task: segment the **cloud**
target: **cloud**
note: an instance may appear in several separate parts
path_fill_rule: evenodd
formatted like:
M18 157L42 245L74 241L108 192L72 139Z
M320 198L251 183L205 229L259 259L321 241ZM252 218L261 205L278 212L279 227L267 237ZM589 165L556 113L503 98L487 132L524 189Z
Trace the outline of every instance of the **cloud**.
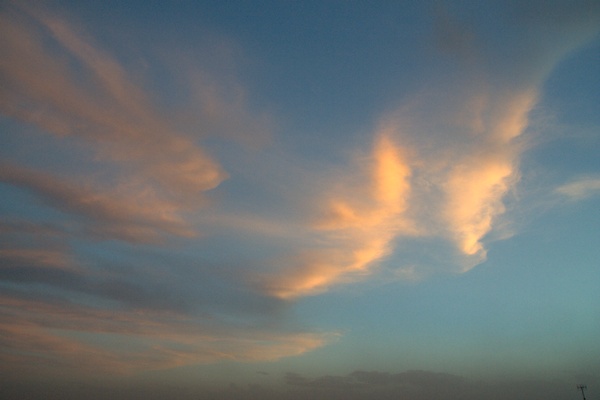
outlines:
M99 156L110 161L126 164L134 168L148 180L157 183L166 193L192 196L215 187L226 177L220 166L189 138L174 130L173 125L150 101L149 97L110 54L98 49L64 21L39 11L31 12L25 15L2 15L2 38L0 46L4 55L0 71L4 83L0 103L3 112L22 121L35 124L47 131L59 136L73 135L95 144L99 150ZM53 41L54 49L45 44L49 39ZM85 77L85 83L78 82L77 76ZM56 57L57 49L63 57Z
M5 152L0 167L1 189L24 203L2 205L20 217L0 221L0 268L0 332L2 364L18 370L107 371L124 373L225 360L266 361L301 354L329 343L338 335L290 328L280 316L292 300L330 290L335 286L363 279L385 268L391 269L395 278L417 280L434 268L415 261L410 252L435 253L444 269L468 270L486 258L486 241L506 214L506 197L517 187L530 112L538 100L541 83L553 64L583 41L577 34L557 52L548 42L526 41L536 57L520 57L519 52L494 52L478 47L487 42L476 28L463 26L446 13L439 22L438 38L445 54L456 52L459 61L417 93L400 101L402 105L382 114L364 134L369 147L335 168L297 172L288 163L265 164L278 157L257 152L265 170L255 170L245 150L258 138L269 137L269 118L249 108L241 85L220 80L175 56L157 68L172 90L183 93L175 102L147 82L153 68L138 70L132 58L103 50L83 29L42 9L8 5L0 14L0 110L10 122L7 134L23 148L34 142L58 147L65 159L55 160L43 149L34 156ZM460 379L423 372L396 374L357 372L350 375L309 378L290 374L286 379L293 388L339 390L345 393L352 388L427 397L426 383L456 388ZM598 189L595 177L562 186L557 192L576 198Z
M28 249L10 248L8 249L0 249L0 269L6 269L9 265L11 268L22 265L34 265L39 268L46 270L69 270L75 267L72 262L62 251L50 249L42 249L38 248L34 249Z
M0 234L5 245L0 248L0 284L2 288L0 322L2 374L51 373L55 370L69 374L105 372L126 373L226 360L263 361L301 354L330 342L332 335L284 328L277 323L278 301L246 291L240 282L227 276L226 265L216 271L197 259L186 260L170 251L171 239L196 239L202 229L191 216L208 204L206 193L220 185L229 175L199 142L210 135L246 145L269 134L265 115L255 116L247 110L243 91L237 84L223 90L216 78L187 64L179 70L187 73L170 78L182 88L184 104L171 104L167 112L157 104L162 93L150 92L142 71L131 69L133 65L102 49L81 29L42 8L10 5L0 13L0 111L17 125L37 128L6 132L24 146L40 138L64 151L65 159L58 162L50 157L27 158L19 154L6 154L0 164L1 189L26 194L27 207L35 209L35 218L31 214L0 222ZM256 327L268 319L269 329Z
M6 163L0 163L0 181L20 188L30 192L44 203L65 212L86 218L88 222L85 230L100 237L113 237L133 241L155 241L161 232L190 237L196 235L191 226L183 220L176 205L161 198L149 188L130 187L126 185L116 188L97 189L88 186L70 184L49 174Z
M564 184L555 189L556 192L573 200L582 200L597 194L600 190L600 178L592 177L583 177Z
M519 190L521 158L530 144L527 133L531 111L536 107L544 80L555 65L567 54L583 44L596 32L586 16L575 13L563 21L563 11L548 9L544 18L534 20L528 34L537 39L544 31L551 37L568 35L558 50L547 41L524 41L512 47L501 37L493 39L503 43L496 52L486 46L487 32L475 23L471 25L455 19L449 11L441 10L438 36L444 57L449 54L458 56L449 63L442 80L433 80L418 93L406 99L401 106L381 116L372 132L373 148L369 156L349 162L340 174L335 174L322 191L308 190L314 197L307 215L313 215L314 224L303 229L306 240L296 240L297 250L265 262L270 272L257 275L257 286L268 294L287 299L320 293L335 285L354 281L379 270L391 269L393 278L419 279L439 266L416 264L411 254L415 252L436 253L441 268L464 272L485 261L487 255L486 242L507 234L498 230L510 223L507 202L509 196ZM505 15L519 32L521 21L530 18L525 10L517 7ZM554 28L547 25L545 18L554 13L561 22ZM536 55L530 58L519 57L523 51ZM441 241L451 244L453 248L439 246Z
M413 399L425 398L432 399L475 399L479 398L502 399L506 398L523 399L540 396L551 399L559 399L569 395L574 387L571 383L563 382L559 379L550 381L538 380L521 381L515 380L496 381L474 380L451 374L417 370L394 373L375 371L364 371L358 370L346 375L336 376L323 376L311 378L295 373L287 373L284 379L290 390L285 394L279 392L280 398L298 399L307 396L316 399L336 398L355 399L367 398L378 399L390 399L394 398Z
M370 273L370 268L391 251L391 241L398 235L415 233L411 223L403 215L408 205L411 190L409 181L411 173L401 149L394 145L388 136L382 133L375 141L371 155L358 162L351 177L344 177L333 185L334 189L318 198L315 205L317 216L307 228L307 235L313 235L319 238L316 245L311 245L299 252L273 261L275 273L268 276L260 276L258 285L269 294L280 298L289 299L321 292L336 284L349 281Z
M311 377L291 372L286 373L283 377L284 386L272 386L264 384L264 376L255 382L245 384L235 383L220 385L212 385L204 383L182 385L158 380L151 382L128 379L126 384L120 381L110 381L109 390L105 381L100 382L77 380L77 384L65 379L46 382L41 386L39 382L21 381L10 382L0 387L0 395L9 394L3 397L16 397L10 395L16 393L21 396L26 395L32 398L47 398L48 393L60 393L62 400L78 399L83 397L93 400L109 397L119 400L140 397L151 399L165 399L175 396L181 399L196 399L200 397L213 400L238 399L266 400L337 399L357 400L367 398L377 400L401 399L414 400L425 398L437 400L474 400L483 398L495 400L509 399L522 400L540 397L551 400L558 400L577 396L576 384L570 380L554 379L540 379L487 381L438 372L413 370L397 373L358 370L346 375L330 375Z
M3 288L0 303L0 364L8 366L0 371L3 376L22 377L28 374L73 376L97 374L128 374L149 370L173 368L191 364L212 363L224 360L241 361L269 361L310 351L334 340L335 334L289 329L278 320L278 303L243 290L228 278L224 268L219 269L226 276L219 278L212 265L205 266L169 255L166 260L154 254L140 265L143 252L136 250L136 263L128 266L126 252L114 248L108 259L76 251L67 244L68 235L57 235L52 229L39 229L31 224L12 223L0 236L0 284Z
M165 233L188 238L197 234L196 229L183 219L185 214L206 204L205 192L218 186L227 176L223 169L198 143L199 133L190 134L179 129L180 120L159 110L153 102L155 97L144 90L138 74L130 72L113 56L94 45L91 39L67 22L41 9L10 6L0 14L0 51L4 54L0 66L0 111L16 121L37 126L43 132L54 135L54 139L71 150L73 165L81 164L79 177L72 168L67 178L55 165L43 165L45 173L7 161L2 163L2 181L30 192L47 205L86 218L85 233L98 238L113 238L134 242L157 242ZM211 125L214 131L226 121L241 119L250 127L252 123L239 97L232 106L216 89L217 84L206 80L204 84L194 83L195 90L202 91L205 102L195 105L201 114L227 114L229 118L222 118ZM95 156L84 161L77 155L91 150ZM90 167L101 171L90 174Z
M248 361L267 361L303 353L323 345L333 338L330 334L291 332L277 332L252 329L241 331L210 321L171 312L147 309L143 311L105 310L48 298L43 301L6 294L0 297L0 302L3 312L0 318L0 339L1 345L2 372L19 376L25 371L49 374L58 366L60 373L73 374L87 374L101 371L112 374L132 373L138 371L171 368L184 365L215 362L223 360ZM104 345L106 340L113 344L108 347Z
M408 213L424 237L439 237L452 241L459 253L454 258L459 257L463 272L485 260L486 252L482 241L492 230L506 210L502 199L515 188L519 180L519 161L528 141L523 135L528 125L528 117L538 98L535 82L528 82L525 86L508 87L487 77L479 64L463 66L467 69L474 69L472 81L462 80L463 71L457 72L455 79L424 90L409 102L384 118L383 127L394 135L396 143L401 143L407 153L412 154L413 186L413 203Z
M296 238L297 249L267 263L271 272L254 278L262 291L279 298L290 299L319 293L337 284L355 281L381 269L380 265L406 240L420 247L431 246L432 240L441 239L452 243L455 249L449 256L458 267L458 271L465 271L485 260L486 252L482 241L505 211L503 199L519 180L519 158L525 146L520 137L527 126L528 115L537 98L535 90L526 88L512 91L487 85L462 86L459 92L441 96L436 92L424 93L410 104L382 118L372 134L374 138L370 154L357 157L339 174L333 174L321 193L310 192L314 197L308 212L315 216L303 230L306 240ZM410 258L411 249L404 248L392 269L392 277L416 280L430 272L427 266L416 266ZM440 252L438 243L432 252Z
M285 375L285 382L289 385L314 388L345 390L355 390L358 388L366 389L389 386L402 386L406 389L411 387L423 389L428 389L429 387L442 386L447 390L454 388L461 387L464 383L464 379L455 375L425 371L410 371L394 374L376 371L364 371L358 370L344 376L326 376L310 379L294 373L289 373Z

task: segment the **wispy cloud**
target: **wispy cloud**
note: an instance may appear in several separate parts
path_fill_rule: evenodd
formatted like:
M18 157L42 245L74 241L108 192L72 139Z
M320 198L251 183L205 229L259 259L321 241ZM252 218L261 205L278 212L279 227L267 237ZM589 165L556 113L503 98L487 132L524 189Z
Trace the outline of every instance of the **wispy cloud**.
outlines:
M177 212L181 210L174 204L159 197L151 187L142 187L131 185L122 185L116 188L94 188L89 185L74 185L49 174L6 163L0 163L0 181L33 193L36 197L49 206L87 219L89 223L84 226L83 231L99 237L112 237L132 241L155 241L161 232L184 236L194 236L195 232L189 224L185 222Z
M519 159L524 147L520 136L527 126L528 114L535 104L536 92L532 89L507 90L485 85L463 87L460 93L452 93L452 101L436 92L422 95L407 106L383 117L373 135L373 147L370 154L357 157L339 174L334 174L322 193L309 192L314 196L309 212L317 217L303 228L305 240L296 238L296 250L269 262L271 273L258 276L258 286L271 295L288 299L319 293L337 284L354 281L374 272L384 259L393 254L396 246L408 239L418 246L429 246L428 241L439 239L451 242L456 249L452 258L460 271L465 271L485 260L486 252L482 242L505 210L503 199L519 180ZM392 275L397 279L403 276L413 280L427 274L429 266L417 266L402 254L398 254Z
M321 346L333 339L332 335L295 332L277 332L249 329L242 334L210 321L203 321L185 315L153 311L137 312L103 310L62 301L38 301L3 295L0 299L0 305L5 311L0 320L1 357L4 364L3 373L21 374L23 369L46 373L58 365L62 373L76 374L102 370L106 373L130 373L142 370L164 369L184 365L230 360L243 361L264 361L273 360L286 356L297 355ZM103 338L119 345L107 347L97 338Z
M488 121L480 125L481 115L477 115L473 122L478 128L474 133L484 137L471 139L478 144L466 149L456 149L455 160L448 168L448 173L444 178L443 189L446 195L446 202L442 212L449 225L449 229L458 247L464 254L485 259L485 251L480 240L493 229L494 220L505 212L502 200L509 190L513 188L519 177L518 162L522 148L515 139L523 133L527 125L528 114L535 103L535 94L528 90L523 94L518 92L504 103L496 104L482 108L481 113L487 116Z
M217 186L226 176L218 164L190 138L174 130L173 125L151 102L148 96L111 55L99 49L84 39L67 22L40 12L26 15L20 14L16 16L2 15L2 40L0 44L4 56L0 68L4 82L0 105L4 113L27 122L36 124L45 131L58 135L71 135L83 138L97 146L99 157L132 167L147 180L158 184L164 192L170 195L194 195ZM57 49L45 44L51 37ZM78 76L85 76L85 85L78 80ZM53 50L60 50L62 57L58 58Z
M218 186L227 176L223 169L198 143L199 138L177 130L178 122L158 109L153 102L153 97L143 89L138 75L132 75L110 54L100 49L83 33L64 20L42 10L28 7L8 7L2 14L0 48L3 55L0 65L0 75L3 83L0 92L0 111L20 122L36 125L43 132L50 133L76 154L84 147L93 150L94 157L81 166L82 174L72 170L67 178L51 165L44 165L47 170L43 172L9 162L2 163L2 181L28 191L51 207L83 217L87 222L80 231L104 239L114 238L134 242L156 242L164 233L188 237L196 235L196 228L184 220L184 214L206 204L205 192ZM213 88L203 96L215 97L211 103L198 106L211 109L211 113L220 112L217 108L229 106ZM243 109L239 105L227 108L227 113ZM103 171L89 174L90 166ZM82 164L75 156L71 163Z
M572 181L564 184L555 189L557 193L565 196L573 200L581 200L591 196L596 195L600 192L600 178L596 177L585 177L576 179Z
M441 42L449 66L446 80L427 86L395 110L382 116L373 132L373 152L358 162L354 159L327 186L331 189L319 192L308 190L315 198L309 214L318 216L314 225L305 227L303 233L312 240L299 240L296 247L301 249L267 262L272 272L258 277L258 286L270 294L283 298L294 298L321 292L338 283L348 282L372 273L385 258L394 254L394 277L405 276L413 280L430 270L431 266L418 266L410 258L410 252L395 254L394 249L408 239L415 246L428 247L434 240L436 248L431 252L439 252L439 240L451 243L455 250L445 257L445 265L462 273L485 261L487 254L485 242L497 227L505 226L507 196L519 189L521 158L529 145L526 133L531 112L537 104L544 79L561 58L590 38L596 30L586 23L574 28L573 21L563 21L549 37L561 32L568 36L557 50L545 41L520 44L505 54L496 54L486 47L475 26L468 26L443 12L441 31L453 30L453 43ZM548 26L536 20L532 35L548 31ZM521 45L536 55L530 59L520 59ZM515 14L527 13L519 8Z
M82 169L65 169L44 159L26 160L15 157L1 162L0 181L30 195L40 211L36 220L2 220L0 234L5 245L0 248L0 276L2 288L0 326L3 373L49 372L55 369L72 373L98 371L121 373L224 360L262 361L300 354L326 344L332 336L272 326L267 330L257 328L252 316L276 320L268 311L277 305L256 306L262 309L235 319L254 304L274 302L233 288L221 279L220 298L193 287L180 294L170 285L174 279L185 285L203 269L197 266L191 276L171 256L153 273L147 260L142 276L133 272L126 261L113 261L136 247L100 251L105 257L76 248L73 242L122 242L131 246L150 243L164 245L168 237L195 238L202 229L188 217L206 205L205 193L219 185L228 176L220 164L198 142L211 134L244 143L244 134L233 130L247 130L255 138L268 136L264 115L255 117L246 110L242 90L237 88L232 96L225 96L219 85L204 74L187 67L189 81L183 83L192 104L185 103L170 115L155 106L156 94L144 89L142 75L131 72L113 55L101 49L86 33L43 9L9 5L0 15L0 78L0 111L15 121L34 126L76 154L83 151L94 156L83 161L78 156L66 161ZM64 218L56 221L47 210L58 211ZM47 297L28 289L33 285L40 286ZM205 273L203 284L220 280ZM201 123L188 115L200 115ZM175 81L187 80L180 75Z
M318 237L317 243L299 252L276 261L275 274L260 278L259 285L268 293L281 298L293 298L323 291L335 284L355 279L370 273L371 265L391 252L391 240L398 235L415 235L412 223L403 216L409 203L411 171L401 148L397 147L386 134L382 133L377 137L371 154L350 167L353 173L332 184L332 192L323 194L316 203L317 216L308 228L307 235Z

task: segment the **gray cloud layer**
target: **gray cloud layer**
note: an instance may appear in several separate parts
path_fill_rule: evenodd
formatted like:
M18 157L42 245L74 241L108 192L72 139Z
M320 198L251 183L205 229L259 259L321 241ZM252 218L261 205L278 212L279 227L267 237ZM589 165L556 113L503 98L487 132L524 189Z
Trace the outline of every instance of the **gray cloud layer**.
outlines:
M144 382L140 384L133 381L127 384L117 381L112 383L109 394L109 389L83 382L78 385L64 386L56 382L41 386L34 384L30 386L16 382L0 388L0 395L9 396L26 396L30 399L53 399L70 400L84 397L91 400L102 399L108 396L116 400L138 398L156 400L176 397L180 399L233 400L298 400L310 398L316 400L361 400L365 399L382 400L402 399L407 400L429 399L434 400L474 400L479 399L502 400L510 399L517 400L542 399L553 400L576 399L578 395L575 382L559 380L500 380L495 382L470 380L456 375L426 371L408 371L397 373L358 370L347 375L310 378L294 373L285 373L283 386L266 386L258 383L250 384L232 384L228 386L205 385L201 384L180 387L156 382L152 383ZM60 392L60 397L53 397L53 392ZM589 386L587 395L593 388Z

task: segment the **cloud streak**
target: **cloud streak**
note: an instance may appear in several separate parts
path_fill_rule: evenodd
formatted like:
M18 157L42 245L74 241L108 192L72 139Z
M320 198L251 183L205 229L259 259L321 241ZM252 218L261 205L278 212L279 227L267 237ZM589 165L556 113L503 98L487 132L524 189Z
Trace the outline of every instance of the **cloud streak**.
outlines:
M583 177L564 184L555 189L556 192L573 200L582 200L589 197L597 194L600 190L600 178L594 177Z
M142 88L140 80L129 72L111 55L95 46L85 35L73 28L71 24L40 9L10 6L2 14L0 48L3 56L0 66L0 111L17 121L37 126L41 131L51 134L76 154L84 148L92 150L94 157L81 166L82 173L67 177L60 173L52 174L53 165L44 165L45 173L7 161L2 162L1 181L29 192L47 205L86 218L82 231L102 239L116 239L134 242L156 242L165 234L186 237L197 236L196 228L184 220L186 214L206 204L205 192L218 186L227 176L223 169L198 143L198 138L183 133L177 129L178 122L164 114L152 103L150 95ZM214 97L211 108L228 106L226 100L215 98L219 95L215 90L205 91ZM85 173L90 167L101 168L101 172ZM75 157L70 162L77 165L83 162ZM242 108L238 106L228 108L228 113Z
M62 20L38 11L13 19L3 14L2 50L4 55L0 70L5 84L1 98L3 112L26 122L36 124L44 130L59 135L74 135L98 145L99 157L132 166L148 180L157 183L164 192L180 196L184 194L192 195L214 188L226 177L220 166L189 138L175 131L171 123L151 103L148 96L110 55L96 48ZM44 43L46 31L61 51L64 58L59 60ZM86 85L81 85L74 77L80 75L86 76ZM16 21L30 20L20 24Z
M7 163L0 163L0 181L22 189L29 192L46 204L62 211L86 218L89 222L84 230L99 237L112 237L132 241L157 241L161 232L187 237L196 236L193 228L182 219L175 204L160 198L155 192L148 188L129 187L125 185L112 190L108 188L102 190L69 183L52 175Z
M169 115L156 106L137 74L130 71L116 57L101 49L81 30L40 8L10 5L0 15L0 111L16 122L35 127L76 154L91 151L92 157L82 162L77 156L65 161L81 167L79 171L39 159L37 163L12 157L0 163L0 182L32 197L41 220L3 219L0 232L7 246L0 249L0 277L3 293L0 302L0 356L4 374L44 373L128 373L224 360L265 361L301 354L321 346L333 339L331 335L277 327L276 317L271 314L272 302L237 290L221 279L221 296L228 292L229 298L220 300L196 287L184 294L177 293L169 284L182 279L172 256L154 270L161 278L152 275L151 266L145 265L144 274L135 276L138 266L128 267L126 262L111 262L143 244L164 244L171 238L196 239L201 228L188 218L207 204L205 193L219 186L228 176L221 165L199 144L200 139L215 134L236 139L244 135L229 130L244 129L254 132L265 125L263 116L249 115L239 89L230 100L205 73L201 79L191 71L186 89L191 99L201 100ZM80 242L120 242L132 247L114 246L105 259L75 247ZM261 302L268 303L253 312L257 319L273 320L269 329L260 329L248 314L238 322L235 316ZM195 267L183 286L190 286L190 277L202 278L201 267ZM194 128L192 119L184 117L191 112L205 119ZM48 216L47 210L58 211L63 217L60 221ZM249 297L243 306L238 296Z
M118 374L147 370L172 368L178 366L227 360L246 361L266 361L303 353L323 345L332 339L331 335L308 333L279 333L256 330L249 330L241 337L229 329L178 314L146 310L145 312L110 311L58 301L38 301L3 295L0 299L1 314L0 323L1 356L3 360L3 373L21 375L23 369L29 369L46 374L58 365L61 373L83 374L101 370L105 373ZM102 337L119 344L114 348L105 347L98 337Z

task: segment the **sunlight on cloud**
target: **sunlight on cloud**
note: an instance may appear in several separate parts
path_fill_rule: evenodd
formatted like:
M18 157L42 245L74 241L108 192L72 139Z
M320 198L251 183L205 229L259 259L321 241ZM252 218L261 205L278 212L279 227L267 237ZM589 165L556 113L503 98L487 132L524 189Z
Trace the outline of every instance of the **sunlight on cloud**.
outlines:
M457 154L458 162L450 169L444 189L448 197L444 212L459 248L466 255L479 257L479 261L485 260L485 250L480 240L493 228L494 221L505 211L502 200L510 188L514 186L518 178L517 162L522 148L514 143L515 138L522 134L527 125L528 114L535 103L535 95L527 90L524 94L517 93L514 97L505 99L504 103L496 103L491 107L482 107L481 112L487 116L487 123L479 124L479 131L486 139L469 151L475 154Z
M463 272L485 260L486 252L481 240L490 232L505 209L502 198L519 182L518 162L523 146L518 139L526 127L528 115L535 102L535 92L530 90L518 90L513 93L499 88L496 94L490 85L470 87L466 84L459 93L455 93L450 103L448 97L431 94L416 98L409 106L383 118L374 136L379 137L376 147L372 190L370 194L373 204L356 195L357 191L344 202L336 198L332 205L329 219L324 220L323 226L329 229L355 227L354 237L358 239L355 243L373 244L357 248L369 255L365 265L391 254L395 244L408 237L425 247L430 239L438 237L454 243L458 253L455 258ZM403 268L409 268L411 279L419 275L418 267L411 263L405 265L400 255L394 276L402 276ZM429 110L417 110L422 107Z
M246 129L254 134L264 126L264 116L253 120L238 90L232 100L223 96L216 82L189 73L189 100L202 99L199 103L182 105L169 116L153 103L157 94L144 91L139 75L127 69L117 58L99 48L83 33L67 22L40 10L14 6L0 13L0 112L18 123L39 128L28 132L33 136L44 133L73 152L91 152L93 157L82 160L73 156L69 173L40 156L37 160L24 160L16 156L1 162L0 182L32 201L41 220L22 221L24 217L2 222L0 234L7 244L0 249L2 288L11 287L0 299L0 358L10 369L3 368L3 373L31 368L46 373L57 367L69 373L93 373L99 370L112 373L125 373L225 360L264 361L305 353L331 341L330 334L254 328L214 309L237 307L214 300L191 309L194 301L170 290L168 282L180 275L167 255L159 269L160 282L145 265L143 276L131 276L126 261L113 261L145 244L164 245L169 236L193 240L203 228L188 217L206 205L205 192L217 187L229 175L197 141L215 132L243 142L241 133L227 130ZM196 125L186 116L194 112L210 122ZM256 298L260 315L275 306ZM44 294L19 289L31 284L41 287ZM110 245L90 251L91 246L101 243ZM131 247L111 246L120 242ZM159 245L155 251L168 251Z
M85 228L90 233L103 237L114 237L134 242L157 241L160 232L165 232L180 236L194 236L195 232L177 213L177 208L170 202L162 200L147 187L141 189L137 188L117 188L100 190L95 188L73 185L46 173L39 172L6 163L0 163L0 182L5 182L33 193L45 203L62 211L86 217L90 222Z
M2 37L0 47L4 55L0 68L4 80L0 106L3 112L21 121L34 124L45 131L61 137L67 135L84 139L90 146L94 146L99 158L123 167L127 172L116 180L143 182L139 190L153 190L176 207L196 207L202 200L201 193L217 186L227 175L217 163L189 137L182 135L173 128L174 124L152 105L147 94L134 84L135 80L109 55L87 42L64 21L35 12L27 17L20 15L14 19L2 14ZM44 32L48 32L62 52L62 59L51 53ZM88 80L81 84L80 76Z
M516 90L503 99L504 101L496 104L494 109L490 111L489 120L489 127L492 139L500 143L508 144L512 140L521 135L529 124L529 114L537 102L537 91L533 89L520 91Z
M479 159L472 163L467 162L452 169L445 186L448 198L444 213L449 223L449 228L453 234L460 250L467 255L485 258L485 252L480 241L484 235L488 233L492 227L493 220L504 211L501 199L508 189L513 170L512 164L503 160L489 160Z
M326 194L324 203L320 205L321 217L315 221L313 234L319 237L324 249L306 250L298 257L279 260L283 272L267 278L262 285L268 293L281 298L288 299L321 292L335 284L348 281L369 273L374 263L389 254L391 250L391 241L398 235L415 233L412 226L403 216L408 204L411 171L400 148L393 143L389 137L381 133L375 142L372 154L357 170L352 171L355 176L362 176L366 179L357 181L355 177L342 177L342 183L334 184L333 194Z
M407 194L411 188L408 180L410 176L410 169L401 156L398 147L393 144L389 137L385 136L380 136L376 144L375 155L375 167L374 178L376 189L376 196L379 202L387 210L386 213L398 213L406 210Z
M411 238L417 246L429 246L436 237L453 244L455 251L449 256L452 261L445 268L457 268L457 272L465 272L487 259L483 240L494 228L505 211L504 198L515 186L519 180L518 162L525 145L520 137L528 125L528 116L537 98L535 90L524 88L496 88L490 83L465 85L452 98L434 93L417 98L406 109L402 108L382 119L373 135L375 139L371 156L356 158L354 166L348 167L330 183L331 189L323 195L315 210L319 216L307 234L317 238L316 244L304 243L304 250L272 262L274 272L259 279L258 286L270 294L283 299L290 299L322 292L337 284L351 282L370 274L389 256L403 239ZM400 254L391 274L396 279L403 276L412 281L427 273L428 266L419 267Z

